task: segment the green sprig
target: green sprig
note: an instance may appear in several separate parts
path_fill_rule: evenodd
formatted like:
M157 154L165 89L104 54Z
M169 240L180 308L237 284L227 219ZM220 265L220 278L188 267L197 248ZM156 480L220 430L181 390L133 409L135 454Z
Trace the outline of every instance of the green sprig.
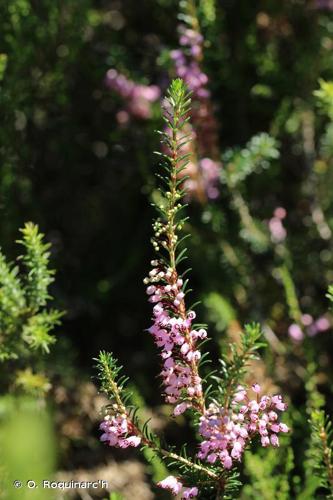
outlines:
M308 464L312 474L318 478L318 486L327 489L327 494L326 498L333 498L333 468L332 457L333 435L332 423L323 410L315 409L317 410L312 411L309 422L311 427L311 433L310 446L308 452L309 459Z

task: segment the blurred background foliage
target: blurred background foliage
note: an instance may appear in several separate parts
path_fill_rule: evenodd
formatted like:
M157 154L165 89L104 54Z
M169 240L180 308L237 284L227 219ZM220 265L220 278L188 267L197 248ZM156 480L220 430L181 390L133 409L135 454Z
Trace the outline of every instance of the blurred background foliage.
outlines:
M157 85L163 94L174 71L169 52L180 47L176 25L190 23L203 34L203 57L199 64L208 77L211 104L216 123L218 161L222 161L217 199L190 199L188 213L192 219L185 229L193 234L189 242L193 302L200 299L199 315L210 324L212 358L217 357L227 338L235 339L244 321L257 320L264 325L268 344L264 365L254 367L251 377L286 392L294 410L292 451L282 450L284 480L276 486L279 492L262 498L294 498L304 477L305 437L310 443L308 386L312 382L325 397L326 411L333 411L331 318L326 291L333 278L333 173L333 4L318 0L199 0L195 1L161 0L65 0L12 0L0 4L0 99L1 111L0 144L0 205L1 353L9 349L2 336L14 331L20 362L2 360L10 381L1 376L2 393L16 393L18 385L26 392L48 392L59 440L59 468L68 470L105 464L114 452L102 449L97 440L96 424L101 403L90 378L95 375L90 361L101 349L112 350L136 385L136 389L157 422L163 428L165 409L160 405L157 357L150 337L141 332L149 326L149 311L142 284L152 252L150 245L152 209L149 203L157 197L154 174L158 163L152 152L159 147L154 130L162 125L158 101L152 103L149 117L141 118L127 111L125 99L106 85L106 74L111 67L139 85ZM51 268L58 269L49 294L34 308L30 303L23 262L15 266L18 231L30 220L39 225L51 247ZM259 482L244 489L244 498L258 498L268 489L265 480L278 466L273 455ZM43 362L32 360L34 348L48 351L49 331L61 318L55 309L66 312L56 330L57 341ZM272 239L270 225L274 217L282 221L286 232L280 240ZM244 476L256 477L260 456L247 457ZM27 343L26 328L30 317L41 317L45 328L38 337L35 321ZM326 320L325 333L306 326L306 315ZM11 287L15 306L8 318L2 297L9 297L5 287ZM177 431L171 424L166 430L177 444ZM292 336L296 325L302 332L303 340ZM285 209L284 217L273 216L277 207ZM19 310L29 307L31 312L23 318ZM294 468L294 479L287 484L285 479ZM143 484L143 498L153 498ZM130 492L127 482L119 488Z

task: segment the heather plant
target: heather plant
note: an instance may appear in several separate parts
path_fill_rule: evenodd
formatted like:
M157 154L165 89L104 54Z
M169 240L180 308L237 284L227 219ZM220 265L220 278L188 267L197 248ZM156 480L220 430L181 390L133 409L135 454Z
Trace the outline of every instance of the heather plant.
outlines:
M1 388L5 390L20 392L33 395L43 395L50 389L50 383L45 373L45 367L44 358L49 352L56 339L53 333L54 328L59 325L62 314L59 310L49 308L48 304L51 298L49 294L49 288L54 279L54 270L50 268L50 262L49 243L45 243L44 236L39 230L38 226L32 223L26 223L21 230L22 237L18 242L24 250L23 254L18 257L16 263L10 263L0 251L0 335L1 339L0 352L0 365L2 373Z
M248 362L257 357L259 349L263 346L260 328L257 324L247 325L241 336L240 346L231 343L217 370L213 372L205 368L208 353L203 350L208 335L204 325L197 322L194 306L188 307L186 298L189 293L187 271L180 271L182 262L186 259L186 249L179 234L186 221L182 213L184 206L181 201L184 194L182 173L185 169L190 155L183 155L181 151L188 138L184 132L190 117L190 97L182 80L177 78L170 85L164 107L164 117L167 127L161 134L161 143L167 146L169 153L161 153L163 173L157 175L165 187L161 192L161 202L156 208L159 215L153 224L154 233L152 243L157 256L151 263L152 269L144 280L149 300L153 307L152 325L148 330L159 349L161 365L161 391L166 402L172 406L172 414L176 417L187 412L196 426L199 440L198 450L194 457L189 459L186 444L178 454L172 448L162 445L160 439L149 429L149 424L140 422L137 416L137 409L131 405L131 395L126 386L127 380L112 354L104 352L100 354L97 363L102 390L111 398L100 427L103 432L101 440L110 446L121 448L136 447L148 448L165 460L172 474L159 482L158 486L176 495L181 493L182 498L224 498L239 487L237 464L242 461L245 450L257 438L263 447L279 447L279 434L288 432L288 426L280 422L279 413L287 409L280 395L264 395L259 384L254 384L249 389L244 382Z
M294 430L282 439L280 448L264 448L255 440L237 465L244 488L239 494L244 498L322 498L331 491L324 484L328 477L318 429L312 434L311 413L332 416L332 313L326 310L324 297L328 283L333 283L332 219L332 2L315 0L245 2L205 0L85 1L15 0L1 4L0 97L4 123L0 131L0 176L1 244L8 255L16 255L12 245L16 229L24 218L38 219L54 242L61 271L56 290L67 305L65 354L52 365L52 373L66 373L71 365L85 374L90 352L105 346L128 363L127 373L137 386L128 385L128 409L140 407L135 416L143 423L153 414L151 426L181 448L182 437L198 427L199 412L190 406L177 420L164 418L167 407L147 379L156 368L151 335L139 336L134 333L144 328L146 311L140 298L138 277L144 275L141 264L150 259L151 250L144 243L150 231L147 192L158 207L166 198L155 188L150 153L155 147L154 129L172 132L156 123L162 119L159 104L170 79L181 75L192 92L191 118L178 136L191 135L179 155L192 154L187 168L178 174L184 194L189 219L184 224L191 261L191 282L201 306L189 307L190 294L185 295L187 311L194 310L209 332L210 343L200 338L193 352L210 353L216 370L216 358L221 354L227 364L232 356L226 347L232 341L240 353L242 326L248 317L260 323L269 349L260 348L261 360L251 360L243 384L259 383L264 393L287 392L291 402L287 422ZM1 362L3 390L44 393L50 383L45 379L47 354L31 346L18 333L13 349L19 357ZM67 453L61 455L61 466L75 467L77 455L81 465L95 441L75 435L86 407L81 403L77 425L63 426ZM155 484L172 473L181 481L181 471L147 445L143 450L148 473ZM204 359L197 365L208 407L219 382L210 375ZM67 382L59 376L54 392L57 401L66 396ZM77 410L71 402L60 405L61 421ZM197 457L194 438L186 452L201 465L212 466ZM26 275L22 260L18 262L20 283ZM73 363L67 342L73 342L77 363ZM186 368L187 362L172 349L172 356ZM129 451L116 450L116 458L128 457ZM111 450L99 447L101 462ZM106 334L111 321L117 336ZM170 157L170 150L164 143L162 153ZM191 403L188 393L184 400L173 404ZM176 267L182 275L185 260ZM159 289L164 283L147 283ZM40 310L49 310L50 299ZM163 444L165 451L177 451Z

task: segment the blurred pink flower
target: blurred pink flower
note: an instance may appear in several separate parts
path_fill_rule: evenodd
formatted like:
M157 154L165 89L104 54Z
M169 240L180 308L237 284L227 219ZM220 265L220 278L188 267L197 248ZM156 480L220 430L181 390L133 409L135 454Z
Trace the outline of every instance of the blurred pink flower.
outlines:
M292 340L299 342L303 340L304 338L304 334L302 330L299 325L298 325L294 323L289 326L288 333Z

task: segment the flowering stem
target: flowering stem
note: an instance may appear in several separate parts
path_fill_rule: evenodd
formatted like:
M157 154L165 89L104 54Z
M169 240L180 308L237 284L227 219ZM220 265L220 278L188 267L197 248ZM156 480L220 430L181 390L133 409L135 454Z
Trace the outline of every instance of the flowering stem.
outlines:
M179 154L181 150L178 144L183 138L179 139L178 133L182 128L184 121L182 114L182 101L180 100L178 106L175 102L172 118L172 132L170 144L170 154L169 158L170 164L170 179L169 188L170 190L168 194L169 200L167 214L167 248L170 260L170 266L172 270L171 284L175 285L179 277L176 267L176 246L178 238L177 229L181 227L175 219L175 215L180 207L177 203L181 195L177 188L179 180L179 174L187 160ZM201 414L205 414L205 403L204 396L197 397L195 407ZM186 307L184 298L180 300L179 310L181 318L185 321L187 316L186 311ZM194 344L190 333L190 329L186 328L184 334L185 338L191 349L194 349ZM198 377L199 375L197 362L193 359L190 363L193 376Z

